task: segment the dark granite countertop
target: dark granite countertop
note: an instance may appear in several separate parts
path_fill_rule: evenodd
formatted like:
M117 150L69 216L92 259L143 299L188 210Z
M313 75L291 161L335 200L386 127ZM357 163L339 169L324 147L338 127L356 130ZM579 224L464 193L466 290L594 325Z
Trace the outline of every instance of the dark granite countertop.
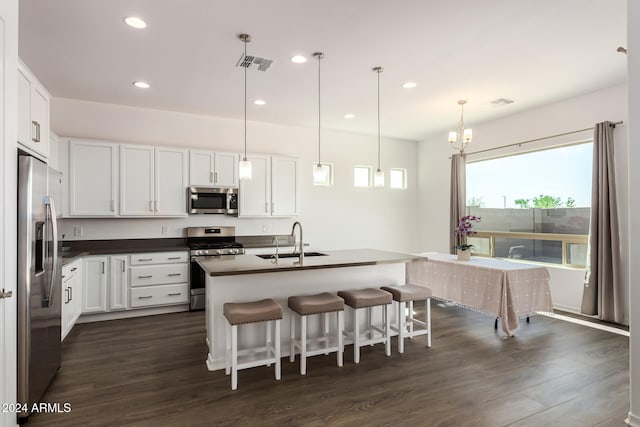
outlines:
M168 238L166 239L125 239L103 240L67 241L63 242L62 259L63 257L63 266L72 262L76 259L83 256L124 254L154 252L184 251L188 251L189 249L184 238Z
M427 257L408 254L369 249L355 249L350 250L320 251L327 256L305 257L303 265L293 264L299 260L295 258L280 258L277 263L273 263L271 259L263 259L255 255L243 255L201 258L198 262L203 269L211 276L220 276L290 271L348 267L422 261L426 261Z

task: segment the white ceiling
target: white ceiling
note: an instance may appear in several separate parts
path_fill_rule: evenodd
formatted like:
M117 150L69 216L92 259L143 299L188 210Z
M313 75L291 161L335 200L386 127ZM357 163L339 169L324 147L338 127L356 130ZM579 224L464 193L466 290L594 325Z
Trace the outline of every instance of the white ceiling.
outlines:
M376 134L376 75L371 68L381 65L381 133L386 136L418 140L433 132L455 127L459 117L458 99L469 99L464 115L468 126L626 81L626 56L615 51L618 46L626 46L626 0L317 0L20 0L20 56L54 96L234 118L243 118L243 69L235 67L244 47L237 35L243 31L254 36L247 53L276 60L267 72L248 70L248 120L317 127L317 64L310 54L318 50L326 53L322 65L322 106L323 128L371 134ZM142 17L149 26L143 30L133 30L121 21L131 15ZM504 97L517 101L509 106L495 107L489 101ZM299 53L311 58L306 64L293 64L288 58ZM152 89L140 90L130 84L135 80L149 81ZM411 80L419 85L409 91L400 85ZM267 105L260 107L251 104L257 98L266 99ZM344 113L355 113L355 119L345 120Z

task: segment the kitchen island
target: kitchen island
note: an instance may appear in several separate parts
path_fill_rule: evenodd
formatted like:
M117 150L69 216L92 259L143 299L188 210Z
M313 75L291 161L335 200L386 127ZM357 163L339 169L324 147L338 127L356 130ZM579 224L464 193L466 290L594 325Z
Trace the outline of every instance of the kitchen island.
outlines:
M222 313L222 305L226 302L244 302L272 298L283 307L283 316L281 336L282 357L288 355L290 334L287 301L289 296L304 295L345 290L405 284L405 264L409 262L425 262L427 257L368 249L323 251L321 256L306 256L301 266L296 258L264 259L254 255L243 255L207 258L197 261L207 274L206 293L206 319L208 354L206 363L209 370L224 369L225 343L225 320ZM264 325L253 325L240 330L239 339L240 348L264 345ZM315 318L309 321L309 331L317 331L321 327ZM352 325L352 316L346 315L345 328L350 329ZM382 316L377 312L374 320Z

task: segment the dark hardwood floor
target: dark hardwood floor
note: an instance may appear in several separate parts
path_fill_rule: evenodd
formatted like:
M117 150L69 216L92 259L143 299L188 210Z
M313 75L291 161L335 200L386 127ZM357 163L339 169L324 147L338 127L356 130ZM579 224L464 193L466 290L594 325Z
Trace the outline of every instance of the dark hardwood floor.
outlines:
M69 402L73 409L68 413L44 413L31 415L28 426L251 426L267 425L324 426L378 425L401 426L623 426L629 402L628 338L622 336L540 316L533 317L530 324L522 322L516 338L504 339L493 327L493 318L466 309L442 306L433 302L433 347L426 350L422 336L406 342L404 355L397 354L395 342L392 357L385 357L382 345L364 348L360 365L353 364L351 346L346 348L344 368L335 367L335 355L308 358L307 376L298 375L298 359L294 365L283 359L283 380L275 382L272 368L261 367L239 372L239 389L233 393L224 371L208 372L205 365L204 312L182 313L77 325L64 343L62 368L43 399L48 402Z

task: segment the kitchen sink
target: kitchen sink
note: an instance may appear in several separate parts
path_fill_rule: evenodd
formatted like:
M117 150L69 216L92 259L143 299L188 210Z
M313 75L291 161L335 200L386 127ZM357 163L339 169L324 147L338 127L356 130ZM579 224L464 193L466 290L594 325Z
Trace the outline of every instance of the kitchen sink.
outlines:
M286 253L284 254L280 254L279 253L278 258L298 258L300 254ZM317 252L305 252L304 255L306 257L326 256L328 255L323 253ZM255 255L263 259L271 259L275 258L275 254L265 254L261 255Z

